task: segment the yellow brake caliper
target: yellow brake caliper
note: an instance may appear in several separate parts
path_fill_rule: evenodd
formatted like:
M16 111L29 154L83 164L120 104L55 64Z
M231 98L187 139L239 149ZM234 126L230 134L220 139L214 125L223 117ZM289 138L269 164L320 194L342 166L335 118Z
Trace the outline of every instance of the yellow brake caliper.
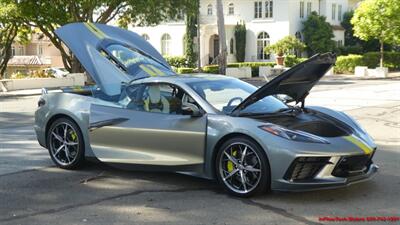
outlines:
M72 139L72 141L75 141L77 137L77 135L75 131L70 131L70 135Z
M227 162L227 168L228 172L232 172L234 169L233 161L232 163L229 159ZM236 157L237 151L236 150L232 152L232 154L235 158Z

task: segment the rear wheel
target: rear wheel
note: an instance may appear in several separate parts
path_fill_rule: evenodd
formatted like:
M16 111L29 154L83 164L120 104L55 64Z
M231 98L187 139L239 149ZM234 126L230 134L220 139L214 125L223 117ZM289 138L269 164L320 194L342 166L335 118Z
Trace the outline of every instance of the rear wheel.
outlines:
M270 173L268 161L262 149L255 142L248 138L242 137L236 137L238 138L233 138L224 143L219 150L216 159L216 173L219 183L231 194L241 197L246 197L265 192L269 189L270 183Z
M52 123L47 133L47 144L50 156L55 164L59 167L65 169L75 169L83 164L84 160L84 144L82 134L79 128L75 122L68 118L59 118Z

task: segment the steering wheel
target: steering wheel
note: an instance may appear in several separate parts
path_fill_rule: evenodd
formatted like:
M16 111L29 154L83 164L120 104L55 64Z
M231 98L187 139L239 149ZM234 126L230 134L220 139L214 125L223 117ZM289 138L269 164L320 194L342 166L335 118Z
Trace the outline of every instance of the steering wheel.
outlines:
M235 97L230 100L229 101L227 105L228 107L231 106L234 101L239 100L240 100L241 103L243 100L243 98L239 97Z

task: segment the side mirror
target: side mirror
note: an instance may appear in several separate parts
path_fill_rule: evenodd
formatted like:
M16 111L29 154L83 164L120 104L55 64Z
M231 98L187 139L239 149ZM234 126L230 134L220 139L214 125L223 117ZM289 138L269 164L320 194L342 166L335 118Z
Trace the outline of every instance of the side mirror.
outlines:
M199 108L194 104L188 103L184 103L186 104L182 105L182 114L185 115L191 115L193 117L201 117L202 115L202 113L201 113Z

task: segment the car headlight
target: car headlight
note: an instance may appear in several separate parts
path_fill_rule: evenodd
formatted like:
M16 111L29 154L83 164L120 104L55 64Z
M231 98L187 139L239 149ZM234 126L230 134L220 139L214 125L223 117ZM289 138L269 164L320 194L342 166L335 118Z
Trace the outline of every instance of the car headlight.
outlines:
M266 125L259 126L259 128L272 134L286 139L295 141L316 143L329 144L329 142L325 139L315 135L305 132L297 130L290 130L280 126L273 124L264 124Z

